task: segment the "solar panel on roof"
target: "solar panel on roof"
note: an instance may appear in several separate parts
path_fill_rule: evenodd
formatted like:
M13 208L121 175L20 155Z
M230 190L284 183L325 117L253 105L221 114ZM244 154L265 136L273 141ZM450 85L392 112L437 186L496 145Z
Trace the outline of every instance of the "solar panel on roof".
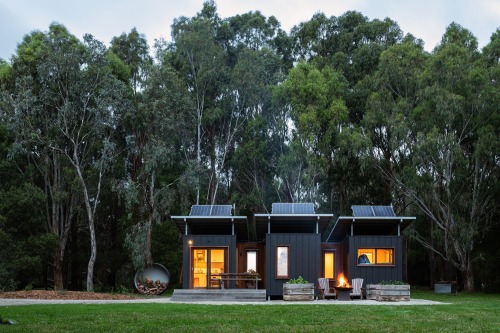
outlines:
M230 205L213 205L211 211L211 216L231 216L231 212L232 206Z
M294 204L293 205L293 213L296 214L314 214L314 205L311 203L296 203Z
M391 217L395 216L392 206L373 206L373 211L374 209L375 216L387 217Z
M311 203L273 203L272 206L272 214L315 214L314 209L314 205Z
M360 216L364 217L375 216L372 206L365 206L357 205L351 207L353 212L353 216L362 217Z
M290 203L273 203L272 206L272 214L292 214L292 204Z
M190 215L193 216L231 216L232 205L192 205Z
M210 214L210 205L193 205L191 208L190 216L209 216Z

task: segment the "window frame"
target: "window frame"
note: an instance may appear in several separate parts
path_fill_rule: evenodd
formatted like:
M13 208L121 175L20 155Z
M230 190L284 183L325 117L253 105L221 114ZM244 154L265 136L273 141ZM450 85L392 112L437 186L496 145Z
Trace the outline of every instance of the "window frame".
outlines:
M258 265L258 250L256 249L246 249L245 255L246 255L245 261L246 259L246 271L248 272L249 269L253 269L250 267L249 266L249 253L255 253L255 269L254 269L257 273Z
M326 254L332 254L333 256L333 278L329 278L330 280L335 281L336 281L336 274L335 276L336 271L335 267L336 257L336 251L333 249L324 249L322 253L322 277L325 278L326 278L326 271L325 258Z
M358 247L356 253L356 265L359 267L395 267L396 265L396 254L395 247ZM377 250L391 250L392 252L392 263L377 263ZM360 251L367 250L373 251L374 255L374 262L366 263L359 263L358 259L360 255Z
M277 246L276 247L276 259L275 257L276 267L275 278L278 279L289 279L290 273L289 267L290 255L290 246L288 245L279 245ZM281 263L285 266L284 267L280 267L280 252L286 256L286 261ZM281 270L285 270L287 272L280 272Z

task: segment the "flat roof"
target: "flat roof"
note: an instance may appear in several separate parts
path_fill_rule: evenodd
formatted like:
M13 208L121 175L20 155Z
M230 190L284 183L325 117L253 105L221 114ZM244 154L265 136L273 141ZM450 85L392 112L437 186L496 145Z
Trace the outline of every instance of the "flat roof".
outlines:
M270 225L270 233L316 233L316 222L318 222L318 233L323 234L327 229L334 215L332 214L255 214L254 218L257 241L264 240L265 236L268 232L268 222Z
M333 228L327 238L327 241L341 241L351 234L351 225L352 227L353 235L398 235L398 225L400 233L407 228L416 217L398 216L352 216L339 216Z
M233 235L233 221L234 223L234 233L238 238L238 240L245 241L249 241L249 236L247 218L246 216L170 216L182 234L185 234L186 226L187 226L189 234L198 235Z

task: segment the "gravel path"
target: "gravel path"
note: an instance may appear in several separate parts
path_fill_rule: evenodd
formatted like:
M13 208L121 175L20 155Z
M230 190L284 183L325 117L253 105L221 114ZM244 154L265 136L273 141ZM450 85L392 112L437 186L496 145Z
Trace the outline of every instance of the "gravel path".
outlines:
M116 304L139 303L163 303L182 304L180 303L195 304L222 305L294 305L298 304L311 305L329 305L333 306L340 305L375 305L380 306L385 305L398 306L421 305L437 305L450 304L440 302L418 299L411 299L410 301L396 302L379 302L372 300L336 301L338 300L319 300L304 302L287 301L277 300L262 302L226 302L214 301L192 302L185 302L171 301L170 297L160 297L156 298L141 299L127 300L61 300L53 299L49 300L31 299L0 299L0 306L13 306L26 305L49 304Z

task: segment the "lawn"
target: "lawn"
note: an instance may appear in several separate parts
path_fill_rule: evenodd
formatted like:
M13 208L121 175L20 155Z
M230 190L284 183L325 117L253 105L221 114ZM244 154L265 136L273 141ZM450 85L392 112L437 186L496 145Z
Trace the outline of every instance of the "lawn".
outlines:
M445 305L386 306L340 305L334 303L324 305L311 303L310 305L219 305L175 304L97 304L40 305L0 307L0 316L4 319L14 319L18 324L0 326L0 332L83 332L87 333L108 332L229 332L233 333L244 332L406 332L500 332L500 295L475 294L462 293L458 295L438 295L428 292L412 292L412 298L428 299L450 303Z

